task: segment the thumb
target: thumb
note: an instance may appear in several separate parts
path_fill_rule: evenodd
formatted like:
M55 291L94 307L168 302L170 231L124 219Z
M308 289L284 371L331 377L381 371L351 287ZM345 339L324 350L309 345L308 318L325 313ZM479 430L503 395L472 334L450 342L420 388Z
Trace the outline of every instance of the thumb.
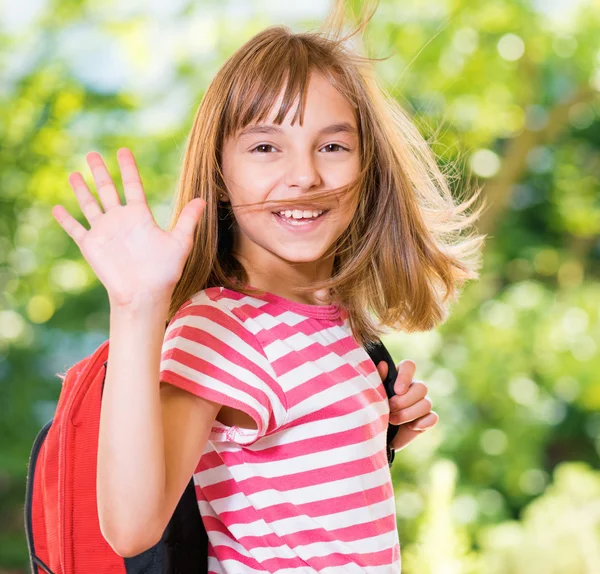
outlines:
M382 380L383 382L387 376L388 372L388 365L386 361L382 359L377 365L377 369Z
M200 217L204 210L206 205L206 201L200 198L195 198L186 204L180 214L176 225L171 233L173 234L178 241L185 245L191 243L192 237Z

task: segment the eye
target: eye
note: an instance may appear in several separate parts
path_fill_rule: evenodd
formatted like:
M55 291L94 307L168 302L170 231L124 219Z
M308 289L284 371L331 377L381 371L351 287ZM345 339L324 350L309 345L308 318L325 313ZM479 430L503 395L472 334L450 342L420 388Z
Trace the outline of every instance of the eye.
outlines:
M258 152L255 150L258 150L260 148L270 148L275 149L274 146L273 146L269 144L260 144L249 151L252 153L261 153L263 152ZM268 153L270 152L265 152Z
M322 148L320 149L324 149L327 148L331 146L336 146L342 150L345 151L349 151L348 148L346 148L340 145L341 144L332 143L330 144L328 144Z

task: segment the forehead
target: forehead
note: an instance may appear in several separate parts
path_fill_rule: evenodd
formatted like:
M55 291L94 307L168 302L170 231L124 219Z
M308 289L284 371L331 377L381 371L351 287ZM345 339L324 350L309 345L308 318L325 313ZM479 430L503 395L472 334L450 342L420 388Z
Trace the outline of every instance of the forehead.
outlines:
M337 126L336 132L345 131L351 134L358 133L356 110L348 99L320 72L311 72L305 79L294 77L274 87L255 85L247 89L248 98L239 98L230 109L232 113L237 106L238 111L224 123L230 127L229 135L243 136L253 133L280 133L290 126L306 128L310 130L321 130L329 127L329 133L333 133L333 126ZM283 126L277 131L277 125ZM271 127L265 127L265 123Z
M305 89L294 94L295 98L284 119L291 122L292 116L300 102L300 98L304 97L302 121L307 114L315 115L326 115L331 117L335 116L339 119L345 119L351 123L354 118L353 108L348 99L335 88L329 80L319 73L312 73L308 78ZM279 112L286 104L286 98L288 86L284 86L279 92L272 107L269 111L266 120L274 122Z

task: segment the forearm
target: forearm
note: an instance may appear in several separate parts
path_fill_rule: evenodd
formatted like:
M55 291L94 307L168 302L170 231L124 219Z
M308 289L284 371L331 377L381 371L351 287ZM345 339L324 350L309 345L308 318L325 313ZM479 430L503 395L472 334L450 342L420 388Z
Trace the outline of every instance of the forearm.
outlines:
M141 304L127 308L111 306L108 362L101 409L98 451L97 486L98 511L103 534L113 547L124 548L135 547L140 539L146 540L154 535L164 499L166 478L164 441L161 415L159 369L169 300Z

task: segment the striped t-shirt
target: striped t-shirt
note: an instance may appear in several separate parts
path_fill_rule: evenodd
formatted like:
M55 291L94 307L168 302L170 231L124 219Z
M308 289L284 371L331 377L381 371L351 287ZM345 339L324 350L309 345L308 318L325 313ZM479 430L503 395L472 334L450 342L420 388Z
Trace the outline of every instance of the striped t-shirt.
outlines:
M193 476L201 515L208 535L208 572L223 574L269 573L302 574L399 574L401 561L393 487L386 452L386 437L389 415L389 401L374 363L351 334L345 309L336 304L321 306L295 302L271 293L247 296L223 287L211 287L197 293L182 305L168 325L162 349L160 379L207 399L245 412L254 419L257 429L232 428L215 420Z

